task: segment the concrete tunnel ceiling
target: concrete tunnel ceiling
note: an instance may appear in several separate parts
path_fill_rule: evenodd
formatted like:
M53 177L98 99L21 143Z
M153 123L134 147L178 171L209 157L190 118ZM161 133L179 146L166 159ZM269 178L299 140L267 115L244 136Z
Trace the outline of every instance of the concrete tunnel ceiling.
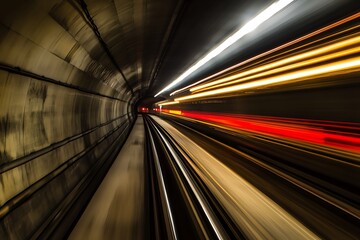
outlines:
M96 186L92 181L101 179L124 141L134 121L136 113L135 106L140 100L145 106L165 98L166 94L155 100L154 94L179 75L198 59L249 19L274 1L268 0L226 0L222 1L158 0L8 0L1 3L0 18L0 194L0 217L0 236L8 236L12 239L50 236L48 232L42 231L50 221L56 226L60 223L73 202L81 196L90 196ZM287 18L283 21L263 25L263 35L255 34L248 37L245 42L235 44L207 66L189 77L187 83L191 82L320 27L359 10L353 6L358 1L298 0L291 5L288 11L296 9L296 13L285 12L276 19ZM290 26L300 19L302 23L295 28ZM82 209L74 210L74 214Z

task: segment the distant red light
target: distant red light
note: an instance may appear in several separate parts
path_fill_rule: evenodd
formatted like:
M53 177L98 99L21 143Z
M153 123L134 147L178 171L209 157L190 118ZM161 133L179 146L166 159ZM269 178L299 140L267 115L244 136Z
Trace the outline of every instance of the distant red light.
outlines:
M148 108L144 107L140 107L139 110L139 112L148 112Z

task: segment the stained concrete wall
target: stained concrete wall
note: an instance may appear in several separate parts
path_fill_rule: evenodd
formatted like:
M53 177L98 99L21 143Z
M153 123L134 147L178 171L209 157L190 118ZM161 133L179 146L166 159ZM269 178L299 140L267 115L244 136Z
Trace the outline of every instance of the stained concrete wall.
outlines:
M81 211L81 206L73 208L74 203L81 198L84 204L96 185L99 180L110 164L126 137L134 118L131 111L134 100L121 74L104 55L104 50L93 30L76 6L70 1L8 1L2 4L0 11L0 239L26 239L32 237L49 237L64 220L67 213Z

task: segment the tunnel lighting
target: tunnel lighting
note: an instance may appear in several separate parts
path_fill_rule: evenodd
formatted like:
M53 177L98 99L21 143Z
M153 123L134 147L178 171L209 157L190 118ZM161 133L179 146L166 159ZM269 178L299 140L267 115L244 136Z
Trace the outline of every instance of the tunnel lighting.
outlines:
M308 78L325 74L331 74L338 71L344 71L354 69L358 69L360 66L360 57L353 58L324 65L311 68L294 72L273 77L259 80L236 85L204 92L194 94L174 99L175 101L179 101L191 100L199 98L217 95L255 88L273 85L273 84L286 83L298 79L304 78Z
M202 88L201 91L204 91L229 85L237 84L238 83L256 79L262 77L264 77L283 72L296 69L299 68L304 67L318 63L346 56L352 54L359 53L360 51L360 47L355 47L357 48L346 49L348 50L341 51L311 59L305 61L301 61L298 63L287 65L263 72L243 78L237 79L232 81L228 81L224 83L211 86L206 88ZM191 88L190 91L192 91ZM198 92L200 91L195 91Z
M169 110L169 113L179 115L183 114L182 113L182 111L178 110Z
M168 105L178 104L180 102L176 101L172 101L170 102L160 103L157 105L161 106Z
M218 124L236 129L284 138L335 148L356 152L360 152L360 141L359 134L349 135L347 131L343 132L339 131L327 131L326 127L341 129L349 128L346 123L340 122L332 122L328 121L325 123L322 122L314 124L314 122L292 118L270 117L254 115L243 115L227 114L225 115L217 113L209 112L183 111L175 110L167 110L168 113L202 121L206 123L214 124ZM355 132L360 129L357 127L349 127Z
M260 25L270 18L285 7L295 0L279 0L271 5L247 23L236 32L224 41L214 49L212 50L205 56L193 65L182 74L176 79L164 88L153 97L155 97L168 90L172 88L187 77L209 61L218 55L230 46L243 37L254 30Z
M210 86L216 87L216 85L226 83L230 84L232 83L236 83L236 81L230 81L246 76L250 75L251 77L240 79L243 81L263 76L269 74L273 74L281 71L288 70L298 67L316 63L321 61L325 61L333 58L341 57L341 55L345 55L354 53L360 50L359 48L355 48L326 55L321 57L315 58L295 64L287 65L296 61L300 61L323 54L327 53L346 47L356 44L360 42L360 37L358 36L338 42L338 43L333 44L313 50L309 51L268 64L260 67L254 68L250 70L236 74L214 81L204 84L196 86L190 89L191 92L198 91L205 88L212 87ZM262 74L252 75L250 74L260 73L259 72ZM278 67L285 65L285 67L280 68ZM275 69L271 71L265 71L271 69Z
M190 88L198 85L203 82L204 82L221 75L229 71L240 67L244 65L260 58L263 57L290 46L305 40L336 27L360 17L360 12L355 14L324 27L317 30L306 35L289 42L279 46L275 48L260 54L253 57L221 71L214 74L196 82L177 90L174 91L169 95L172 96L180 92L182 92Z

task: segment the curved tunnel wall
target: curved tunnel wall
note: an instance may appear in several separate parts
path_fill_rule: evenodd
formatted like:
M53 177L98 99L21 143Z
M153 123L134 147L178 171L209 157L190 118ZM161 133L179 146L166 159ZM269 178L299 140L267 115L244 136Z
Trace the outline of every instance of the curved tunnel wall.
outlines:
M9 6L2 7L0 13L0 168L0 236L10 239L22 239L37 236L51 236L45 230L46 226L53 226L61 222L61 216L70 211L75 200L80 198L79 193L86 193L89 186L94 185L93 181L101 178L99 174L106 172L127 134L134 119L134 115L131 111L134 100L121 74L104 54L104 50L96 35L84 16L80 13L75 2L65 1L8 2Z

